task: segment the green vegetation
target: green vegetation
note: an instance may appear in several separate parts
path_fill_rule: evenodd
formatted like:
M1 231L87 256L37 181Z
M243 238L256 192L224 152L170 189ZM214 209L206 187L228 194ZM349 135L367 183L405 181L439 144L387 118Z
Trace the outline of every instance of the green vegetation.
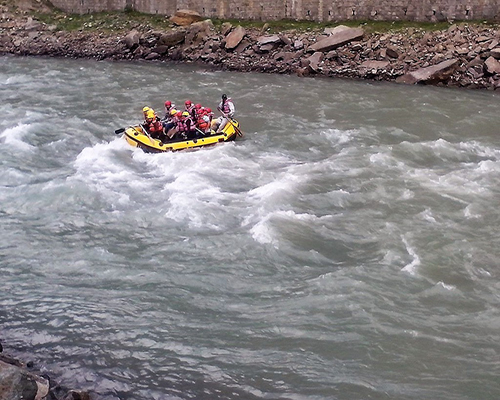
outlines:
M129 9L121 12L104 12L88 14L73 14L69 15L51 6L50 2L40 0L33 3L26 11L37 19L47 24L56 26L56 30L67 31L88 31L121 32L140 26L155 30L166 30L171 29L172 25L166 16L141 13ZM214 26L220 28L225 21L235 25L240 25L248 29L258 29L270 34L293 30L299 32L321 31L328 27L334 27L340 25L355 27L361 26L368 33L379 33L403 31L411 28L423 31L434 31L447 29L451 24L445 21L436 23L424 22L396 21L367 21L353 20L338 22L323 22L286 20L272 21L240 20L223 20L213 19ZM498 25L484 21L464 21L455 23L498 28ZM8 7L12 10L19 11L17 2L13 0L2 0L1 4Z
M368 33L382 33L403 31L412 28L424 31L432 31L445 30L449 28L451 24L445 21L432 23L433 22L395 21L352 20L337 22L323 22L286 20L272 21L262 21L230 20L223 21L217 20L213 20L215 26L219 26L228 21L234 25L240 25L246 28L255 28L263 30L269 33L275 33L292 30L300 32L316 31L341 25L352 27L361 27ZM496 27L499 25L485 21L457 21L456 24L482 25L486 27Z
M162 15L155 15L145 14L133 11L115 12L104 12L88 14L72 14L68 15L59 11L50 14L44 13L36 13L34 16L39 20L49 25L55 25L57 30L66 31L75 31L79 30L88 31L94 31L98 30L107 32L129 30L139 25L150 27L152 29L168 29L171 25L167 18Z

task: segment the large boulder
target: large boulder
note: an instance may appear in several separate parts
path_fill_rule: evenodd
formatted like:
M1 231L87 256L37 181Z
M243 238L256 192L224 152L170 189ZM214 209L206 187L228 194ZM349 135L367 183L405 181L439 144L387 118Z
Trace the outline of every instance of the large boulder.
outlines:
M140 40L140 33L136 30L135 29L128 33L124 39L125 45L126 43L127 48L132 49L136 48L139 44Z
M185 39L186 34L186 30L181 28L182 29L176 29L162 34L159 39L157 44L160 45L170 46L174 46L179 44L182 43Z
M307 52L314 52L318 51L323 52L327 52L334 49L346 44L352 41L359 40L363 38L364 33L363 29L359 28L343 28L333 32L329 37L322 39L308 47Z
M452 75L456 68L459 63L459 59L450 59L429 67L421 68L417 70L403 75L397 78L395 82L409 84L423 83L434 84L445 81Z
M490 52L490 56L494 57L496 59L500 59L500 48L492 48Z
M180 26L188 26L196 22L202 21L204 19L198 12L190 10L179 10L168 20L174 24Z
M273 35L269 36L261 36L257 38L257 44L260 46L270 44L278 44L282 42L281 37L278 35Z
M320 69L320 63L322 62L324 58L324 54L321 52L315 52L315 53L306 59L306 60L311 71L317 73Z
M236 48L239 45L246 33L245 29L243 27L239 26L238 26L226 37L225 42L225 48L228 50L232 50Z
M495 74L500 74L500 62L496 59L491 56L486 59L484 64L484 68L487 73L492 75Z
M187 29L186 37L185 39L186 43L193 45L197 45L203 42L207 38L211 35L215 28L211 20L206 20L194 23L189 27Z

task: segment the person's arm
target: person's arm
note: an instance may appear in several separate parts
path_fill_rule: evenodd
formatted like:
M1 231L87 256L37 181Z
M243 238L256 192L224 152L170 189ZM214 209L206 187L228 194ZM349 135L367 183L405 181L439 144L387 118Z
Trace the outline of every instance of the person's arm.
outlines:
M230 111L228 115L232 118L234 116L235 110L234 104L231 102L229 102L228 105L229 105L229 109Z

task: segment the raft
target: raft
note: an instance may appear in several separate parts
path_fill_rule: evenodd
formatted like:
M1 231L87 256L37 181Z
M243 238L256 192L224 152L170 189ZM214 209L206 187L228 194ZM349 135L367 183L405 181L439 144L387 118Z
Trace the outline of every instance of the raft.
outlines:
M126 128L123 133L123 137L131 146L140 148L147 153L156 153L178 151L213 146L219 143L224 142L234 141L237 136L242 136L238 121L232 120L226 124L221 134L215 134L213 130L211 135L204 136L199 138L179 140L162 142L158 139L154 139L144 132L143 128L139 125Z

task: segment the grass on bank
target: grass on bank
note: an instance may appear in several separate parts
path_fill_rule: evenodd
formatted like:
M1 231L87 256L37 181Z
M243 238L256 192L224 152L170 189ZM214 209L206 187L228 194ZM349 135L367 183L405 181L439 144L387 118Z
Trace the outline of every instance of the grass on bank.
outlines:
M97 31L114 32L127 31L138 26L144 26L156 30L169 30L173 27L167 16L156 14L147 14L134 11L110 12L103 12L87 14L66 14L54 8L51 13L34 13L35 18L49 25L55 25L57 30L64 31ZM299 32L321 31L325 28L343 25L354 27L362 27L368 33L375 33L396 32L411 28L427 31L446 30L451 24L445 21L439 22L391 21L353 20L337 22L321 22L288 20L270 21L238 20L230 19L226 20L212 19L215 27L220 28L224 22L229 22L234 25L240 25L246 28L253 28L262 30L270 34L292 30ZM478 25L490 28L497 28L498 24L485 21L457 21L456 24Z

